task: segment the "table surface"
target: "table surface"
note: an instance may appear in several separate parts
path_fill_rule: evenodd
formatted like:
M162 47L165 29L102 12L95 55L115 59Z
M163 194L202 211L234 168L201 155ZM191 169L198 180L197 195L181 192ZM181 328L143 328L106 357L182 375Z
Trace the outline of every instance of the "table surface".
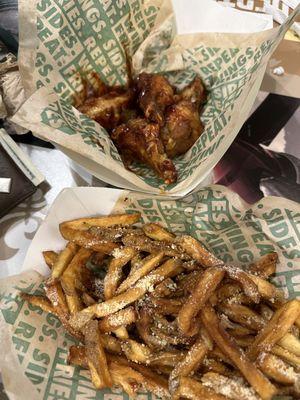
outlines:
M59 192L65 187L84 186L97 186L101 187L110 186L92 176L58 150L45 148L26 144L20 144L21 147L32 160L35 165L43 174L46 180L38 189L35 194L19 205L15 208L7 215L0 220L0 278L16 274L20 271L26 252L34 235ZM269 146L270 149L277 151L285 152L299 157L300 151L300 141L298 137L300 122L300 111L299 109L288 122L284 128L277 135ZM266 94L260 93L253 109L260 105ZM2 386L0 382L0 400L7 399Z

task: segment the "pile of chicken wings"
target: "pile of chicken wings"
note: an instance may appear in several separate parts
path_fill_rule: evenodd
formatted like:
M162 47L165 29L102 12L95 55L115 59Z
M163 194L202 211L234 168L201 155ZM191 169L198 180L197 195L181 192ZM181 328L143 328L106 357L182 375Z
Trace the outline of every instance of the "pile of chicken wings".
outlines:
M143 72L134 79L130 80L128 85L123 87L119 86L109 87L102 82L95 72L93 76L93 85L84 80L83 91L77 95L74 104L78 110L96 121L106 129L122 157L125 166L129 168L132 163L137 161L150 166L167 185L177 181L177 172L172 159L187 152L196 141L204 130L204 126L200 119L200 114L206 99L206 91L200 77L196 76L192 82L181 91L176 90L162 74L151 74Z

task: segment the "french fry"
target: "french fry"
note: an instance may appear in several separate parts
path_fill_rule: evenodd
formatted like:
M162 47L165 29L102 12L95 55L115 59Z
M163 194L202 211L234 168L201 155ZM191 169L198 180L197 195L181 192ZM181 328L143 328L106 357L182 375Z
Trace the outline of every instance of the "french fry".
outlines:
M263 351L270 351L277 342L284 337L294 323L298 317L300 312L300 304L297 300L293 300L288 302L276 311L271 319L259 333L256 337L254 341L249 347L247 351L248 357L252 360L256 360L257 356Z
M114 249L120 247L120 243L116 243L112 241L103 240L103 238L92 232L84 230L76 230L66 227L61 231L63 238L73 243L78 245L78 246L93 250L94 251L106 254L110 254Z
M59 255L59 254L53 251L44 251L42 252L45 262L51 270L56 261Z
M119 294L125 291L134 285L139 279L143 277L154 269L159 265L162 260L164 256L164 252L161 252L157 254L151 254L147 257L143 259L141 263L139 268L137 269L126 278L117 289L116 293Z
M129 340L125 340L121 341L121 348L125 355L126 355L127 359L137 363L147 363L151 354L151 350L144 344L131 339L127 339Z
M115 297L104 302L89 306L72 317L71 322L73 326L79 328L85 325L93 316L102 317L112 314L122 309L142 297L147 292L153 288L153 286L168 277L176 275L182 269L180 260L170 259L153 271L147 276L139 280L134 287Z
M32 305L35 306L39 307L44 311L48 313L56 314L54 307L53 307L51 302L45 297L41 296L33 295L26 293L22 292L21 295L22 299L25 300Z
M61 277L61 284L66 295L66 300L71 314L74 314L78 312L84 307L82 302L78 294L76 286L77 281L81 271L90 257L93 251L84 248L80 248L71 261L63 273Z
M250 346L253 342L255 338L253 335L249 335L245 336L239 336L234 338L234 339L238 346L240 346L242 348L246 348ZM227 332L230 333L231 335L231 332Z
M177 364L170 374L169 381L175 380L179 377L183 377L188 376L197 370L202 363L209 350L211 350L213 346L211 341L207 335L202 335L200 334L198 338L186 354L184 358Z
M260 277L265 279L274 274L276 270L276 265L278 261L278 255L275 251L271 253L267 254L259 259L259 260L249 266L247 270L249 273L260 276Z
M97 321L93 320L88 323L85 328L85 349L87 361L88 366L91 374L91 378L95 388L100 389L112 386L112 379L109 371L106 357L102 343L100 337Z
M285 349L278 345L274 345L271 351L272 354L276 355L288 363L293 366L299 371L300 369L300 357L295 355L295 354Z
M132 247L139 251L142 251L150 253L158 253L163 251L166 256L179 258L184 260L189 258L185 253L181 251L179 247L176 244L165 241L154 241L145 235L128 233L128 234L123 236L122 241L125 246Z
M228 333L235 337L243 336L253 334L255 333L255 331L245 327L241 325L230 320L229 320L228 316L224 314L220 314L220 323L223 328L227 330Z
M83 341L83 336L81 332L73 327L72 326L69 321L70 317L69 311L65 296L63 290L59 281L57 280L49 279L44 285L45 292L47 297L51 301L54 312L59 318L61 322L67 331L73 336L79 340Z
M205 358L203 361L203 366L202 370L205 372L214 372L228 377L232 376L232 372L223 362L213 359L214 358L205 357Z
M194 379L187 377L180 377L178 388L173 393L172 399L177 400L181 398L186 398L192 400L225 400L228 398L217 393L213 390L204 386L198 381Z
M216 314L212 307L207 305L201 310L201 318L203 323L212 339L222 350L227 357L229 357L234 364L240 371L249 383L261 397L264 400L268 400L272 399L272 396L276 394L276 389L269 381L255 366L247 357L243 351L241 350L220 325Z
M149 223L144 225L143 226L143 230L145 234L145 235L154 240L171 242L175 239L175 235L170 232L166 229L164 228L160 225L156 223Z
M286 334L286 335L281 338L278 342L279 345L289 351L300 357L300 342L298 338L297 338L293 335L289 333Z
M171 278L167 278L162 282L157 285L152 293L152 297L157 297L157 298L169 296L173 294L173 295L178 294L178 289L177 285Z
M234 266L229 266L227 265L223 267L226 271L228 276L232 279L238 282L239 282L242 287L245 294L255 303L259 303L261 296L261 295L257 286L256 282L253 281L252 276L252 275L247 273L241 269Z
M129 339L129 335L127 330L126 327L118 327L120 328L116 328L113 332L117 338L122 339Z
M173 350L175 351L163 351L151 354L148 359L149 364L152 365L175 367L183 358L185 355L184 353L177 350Z
M72 345L74 346L70 346L67 360L68 364L75 365L77 365L85 369L88 369L88 364L86 356L86 351L84 346L78 346Z
M137 252L132 248L128 247L126 248L122 248L112 253L114 257L109 264L107 273L104 280L104 294L106 301L113 297L116 291L122 276L122 269L134 256Z
M179 329L186 335L188 335L193 320L207 301L223 278L225 273L224 271L217 267L210 267L204 271L202 276L199 280L193 292L187 300L180 310L178 314L177 321Z
M121 345L119 340L113 336L108 334L101 334L99 338L100 341L103 347L109 352L115 354L119 354L122 352Z
M152 304L159 309L161 314L164 315L177 315L179 311L182 307L184 303L186 300L186 298L175 299L157 298L153 298L152 300Z
M262 371L270 378L278 382L286 385L290 385L295 384L297 380L299 380L300 374L296 373L293 367L288 365L282 360L278 357L272 354L266 353L261 353L257 360L257 364Z
M61 252L52 266L51 275L53 279L59 278L67 267L72 259L76 253L78 249L77 245L73 243L68 243L64 250Z
M223 265L223 262L214 256L201 245L199 241L190 236L184 235L178 239L179 244L183 249L190 257L198 262L205 267L214 267L219 265Z
M208 373L204 374L201 380L202 384L206 387L215 390L219 394L221 394L232 400L259 400L259 398L256 394L254 390L245 383L241 382L241 379L237 379L229 377L224 376L220 374L213 372Z
M65 227L75 230L87 230L91 227L109 227L117 225L131 225L139 221L140 217L140 213L136 213L132 214L118 214L106 216L102 216L93 218L81 218L64 222L59 225L60 230L64 230Z
M233 321L238 323L247 328L257 331L261 330L265 326L265 322L263 318L258 314L252 310L248 307L238 304L234 304L222 303L218 306L218 310L222 312Z
M106 333L111 332L118 328L131 324L136 321L136 313L133 307L128 307L106 317L99 321L99 328L101 332Z

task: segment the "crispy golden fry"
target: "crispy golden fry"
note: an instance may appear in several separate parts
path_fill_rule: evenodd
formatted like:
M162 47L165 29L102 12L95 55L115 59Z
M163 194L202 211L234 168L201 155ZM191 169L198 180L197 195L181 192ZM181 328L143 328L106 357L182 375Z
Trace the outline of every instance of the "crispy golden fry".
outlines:
M224 271L217 267L210 267L204 271L203 275L199 280L193 292L185 303L180 310L178 314L177 321L179 328L185 335L189 335L189 331L193 320L207 301L223 278L225 273Z
M241 286L239 284L232 281L229 283L222 283L218 289L217 289L216 293L219 301L222 302L226 301L227 299L232 298L236 296L241 294L242 290Z
M212 349L213 345L211 341L207 335L199 335L199 337L193 345L186 354L184 358L178 363L172 371L169 378L169 382L171 382L179 377L183 377L188 376L192 374L199 368L208 352L208 351ZM172 385L172 383L169 384Z
M183 358L185 356L184 353L177 350L173 350L175 351L163 351L155 353L152 353L149 357L148 361L150 365L153 365L175 367Z
M70 296L77 296L76 287L76 280L79 279L79 274L81 270L85 265L88 260L91 256L93 252L89 249L81 248L76 254L61 276L61 284L65 293Z
M235 337L243 336L253 334L255 333L255 331L245 327L241 325L230 320L227 315L223 314L219 314L220 319L220 323L223 328L226 329L228 333Z
M178 238L178 242L183 249L190 257L198 262L205 267L214 267L219 265L223 265L223 262L214 256L201 245L199 241L190 236L186 235Z
M213 390L204 386L198 381L194 379L186 377L181 377L179 380L179 384L178 388L174 392L172 398L173 400L177 400L181 398L186 398L192 400L226 400L227 398L222 395L218 394Z
M207 305L201 310L201 318L203 323L214 342L220 347L227 357L229 357L245 378L249 383L262 398L264 400L270 400L276 392L276 388L264 376L247 357L243 351L241 350L220 325L216 314L212 307Z
M180 260L170 259L153 271L147 276L139 280L134 287L119 295L107 301L90 306L84 309L72 317L72 323L74 326L79 328L83 326L95 315L98 317L103 317L114 313L124 308L128 305L139 299L155 285L163 280L167 277L173 276L179 273L182 269Z
M145 235L154 240L165 241L173 241L175 237L175 235L170 232L166 229L162 227L162 226L156 223L148 223L143 226L143 230L145 234Z
M153 321L152 313L151 309L146 309L148 308L144 307L138 312L139 316L136 322L136 325L139 335L148 346L149 348L157 350L161 350L165 349L166 345L166 344L154 335L152 333L151 329L152 319Z
M252 360L256 360L257 356L263 351L270 351L275 344L281 339L282 339L292 326L299 315L300 311L300 303L296 300L292 300L285 304L275 312L272 318L258 334L255 340L252 344L248 349L247 353L248 357Z
M29 303L34 306L40 307L42 310L48 313L51 313L56 314L54 307L53 307L51 302L45 297L41 296L33 295L26 293L23 292L20 294L22 299L27 301Z
M258 288L256 284L252 279L252 275L247 273L241 269L234 266L229 265L231 266L226 265L224 268L230 278L238 282L239 282L242 287L245 294L255 303L259 303L261 296L261 295Z
M254 283L257 287L259 293L263 299L270 300L272 304L275 301L280 302L284 300L284 293L269 282L256 275L248 274L249 277Z
M106 254L110 254L114 249L120 247L120 243L115 243L111 241L104 240L96 234L91 232L87 230L76 230L66 227L61 230L62 235L65 239L78 245L85 248L90 249L94 251Z
M294 368L288 365L282 360L278 357L272 354L262 352L257 360L257 364L262 371L270 378L282 384L291 385L296 383L300 376L299 374L295 372Z
M202 269L193 271L186 275L181 279L179 281L177 284L177 290L178 292L182 291L184 295L187 295L191 293L195 290L196 285L197 285L199 280L203 274L203 270Z
M177 285L171 278L168 278L164 280L164 281L157 285L152 293L152 297L158 297L156 298L164 297L177 294L178 290Z
M159 309L160 313L163 315L177 315L180 310L185 302L187 298L181 298L177 299L177 298L173 299L159 298L152 298L152 303L155 307Z
M239 336L234 338L234 339L238 346L243 347L241 348L246 348L250 346L254 341L255 337L252 335L249 335L245 336ZM231 335L231 332L227 332L230 333Z
M214 372L210 372L203 375L201 379L202 384L206 387L212 389L218 393L223 395L230 399L235 400L259 400L259 398L251 387L247 386L246 382L242 382L234 378L227 377Z
M260 276L260 277L265 279L269 277L271 275L275 273L276 269L276 265L278 261L278 255L275 251L271 253L267 254L257 261L249 266L247 270L249 273Z
M53 279L59 278L67 267L70 262L76 253L78 249L77 245L73 243L68 243L64 250L60 253L52 267L51 275Z
M52 269L53 266L57 260L59 254L53 251L44 251L42 252L45 262L50 269Z
M278 345L279 345L289 351L300 357L300 342L298 338L297 338L293 335L289 333L286 334L286 335L282 337L283 338L278 341Z
M147 363L151 354L151 350L144 344L131 339L127 339L129 340L123 340L121 343L121 347L128 360L130 360L137 363Z
M118 328L131 324L136 321L136 313L133 307L128 307L106 317L99 321L99 328L101 332L106 333L111 332L117 329Z
M101 334L99 339L105 349L109 352L115 354L119 354L122 352L121 345L119 340L113 336L108 334Z
M82 292L82 300L85 306L89 306L94 304L96 303L95 299L88 294L89 293L84 292L83 294Z
M122 269L132 258L137 252L132 248L128 247L124 248L118 249L112 253L114 257L109 264L107 273L104 280L104 294L106 301L113 297L116 291L122 276Z
M159 375L154 372L149 368L145 367L144 365L131 363L130 365L136 370L142 374L144 381L143 386L145 389L150 391L157 395L158 397L163 398L169 398L170 394L168 388L168 381L163 377Z
M205 357L205 358L203 361L203 366L202 370L205 372L215 372L222 375L227 376L232 376L232 372L223 362L216 360L212 358Z
M120 327L116 329L113 332L117 338L122 339L129 339L129 335L127 330L126 327Z
M84 346L78 346L72 345L74 346L70 346L69 351L68 358L67 360L68 364L81 366L81 367L86 369L88 368L88 364L86 356L86 351Z
M278 345L274 345L271 351L272 353L273 354L279 356L280 358L296 368L299 372L300 368L300 357L295 355L295 354L285 349Z
M116 293L119 294L125 291L134 285L139 279L143 277L154 269L159 265L162 260L164 256L164 252L161 252L157 254L151 254L141 261L140 267L137 269L126 278L117 289Z
M91 374L92 381L95 387L99 389L112 386L112 379L109 371L106 357L102 343L100 337L97 320L89 322L86 326L84 330L85 334L85 349L88 366Z
M171 257L176 257L182 259L187 259L190 257L179 249L179 248L176 244L165 241L154 241L145 235L142 235L138 233L136 234L128 233L130 234L126 234L122 237L122 241L125 246L132 247L139 251L142 251L152 253L158 253L163 251L166 256Z
M69 321L70 316L68 307L64 293L60 283L58 280L49 279L44 285L45 292L47 297L52 304L55 313L59 318L61 322L67 331L73 336L82 341L83 336L79 330L74 329L71 325Z
M140 217L141 217L140 213L136 213L132 214L118 214L106 216L102 216L93 218L81 218L64 222L59 225L60 230L63 231L65 227L70 228L74 230L87 230L91 227L99 227L101 228L114 226L119 225L125 226L127 225L131 225L139 221Z
M250 329L257 331L261 330L265 326L265 322L263 318L258 314L252 310L248 307L238 304L234 304L222 303L218 306L218 310L223 313L233 321L239 323L243 326Z

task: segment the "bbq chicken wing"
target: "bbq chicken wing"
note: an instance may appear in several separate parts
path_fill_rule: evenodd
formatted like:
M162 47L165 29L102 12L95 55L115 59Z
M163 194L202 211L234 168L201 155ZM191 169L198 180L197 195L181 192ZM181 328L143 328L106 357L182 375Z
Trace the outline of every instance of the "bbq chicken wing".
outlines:
M205 90L199 77L196 77L192 83L182 90L182 92L176 96L177 103L169 107L168 108L165 114L165 124L161 130L161 135L167 156L173 158L187 152L197 140L203 131L204 127L200 119L199 112L199 108L204 102L206 98Z
M199 76L195 77L193 81L180 92L176 97L177 101L181 100L185 100L189 101L194 104L197 109L205 103L207 98L206 91L204 86Z
M138 103L146 118L150 121L158 123L161 127L164 123L164 112L166 107L174 103L174 92L172 87L166 78L165 79L162 75L156 74L141 73L136 80L136 87L138 98Z
M106 129L110 131L120 123L122 122L122 118L124 111L128 109L132 100L132 90L128 90L123 92L117 91L111 91L107 93L100 97L91 97L85 100L82 105L78 106L78 110L92 119L96 121Z
M142 118L137 118L135 119L131 119L128 123L120 125L112 132L112 138L123 157L124 163L128 166L134 161L139 161L146 164L155 170L160 177L168 184L175 182L177 178L177 173L174 164L166 155L164 149L160 136L159 125L155 123L150 123L146 120Z

